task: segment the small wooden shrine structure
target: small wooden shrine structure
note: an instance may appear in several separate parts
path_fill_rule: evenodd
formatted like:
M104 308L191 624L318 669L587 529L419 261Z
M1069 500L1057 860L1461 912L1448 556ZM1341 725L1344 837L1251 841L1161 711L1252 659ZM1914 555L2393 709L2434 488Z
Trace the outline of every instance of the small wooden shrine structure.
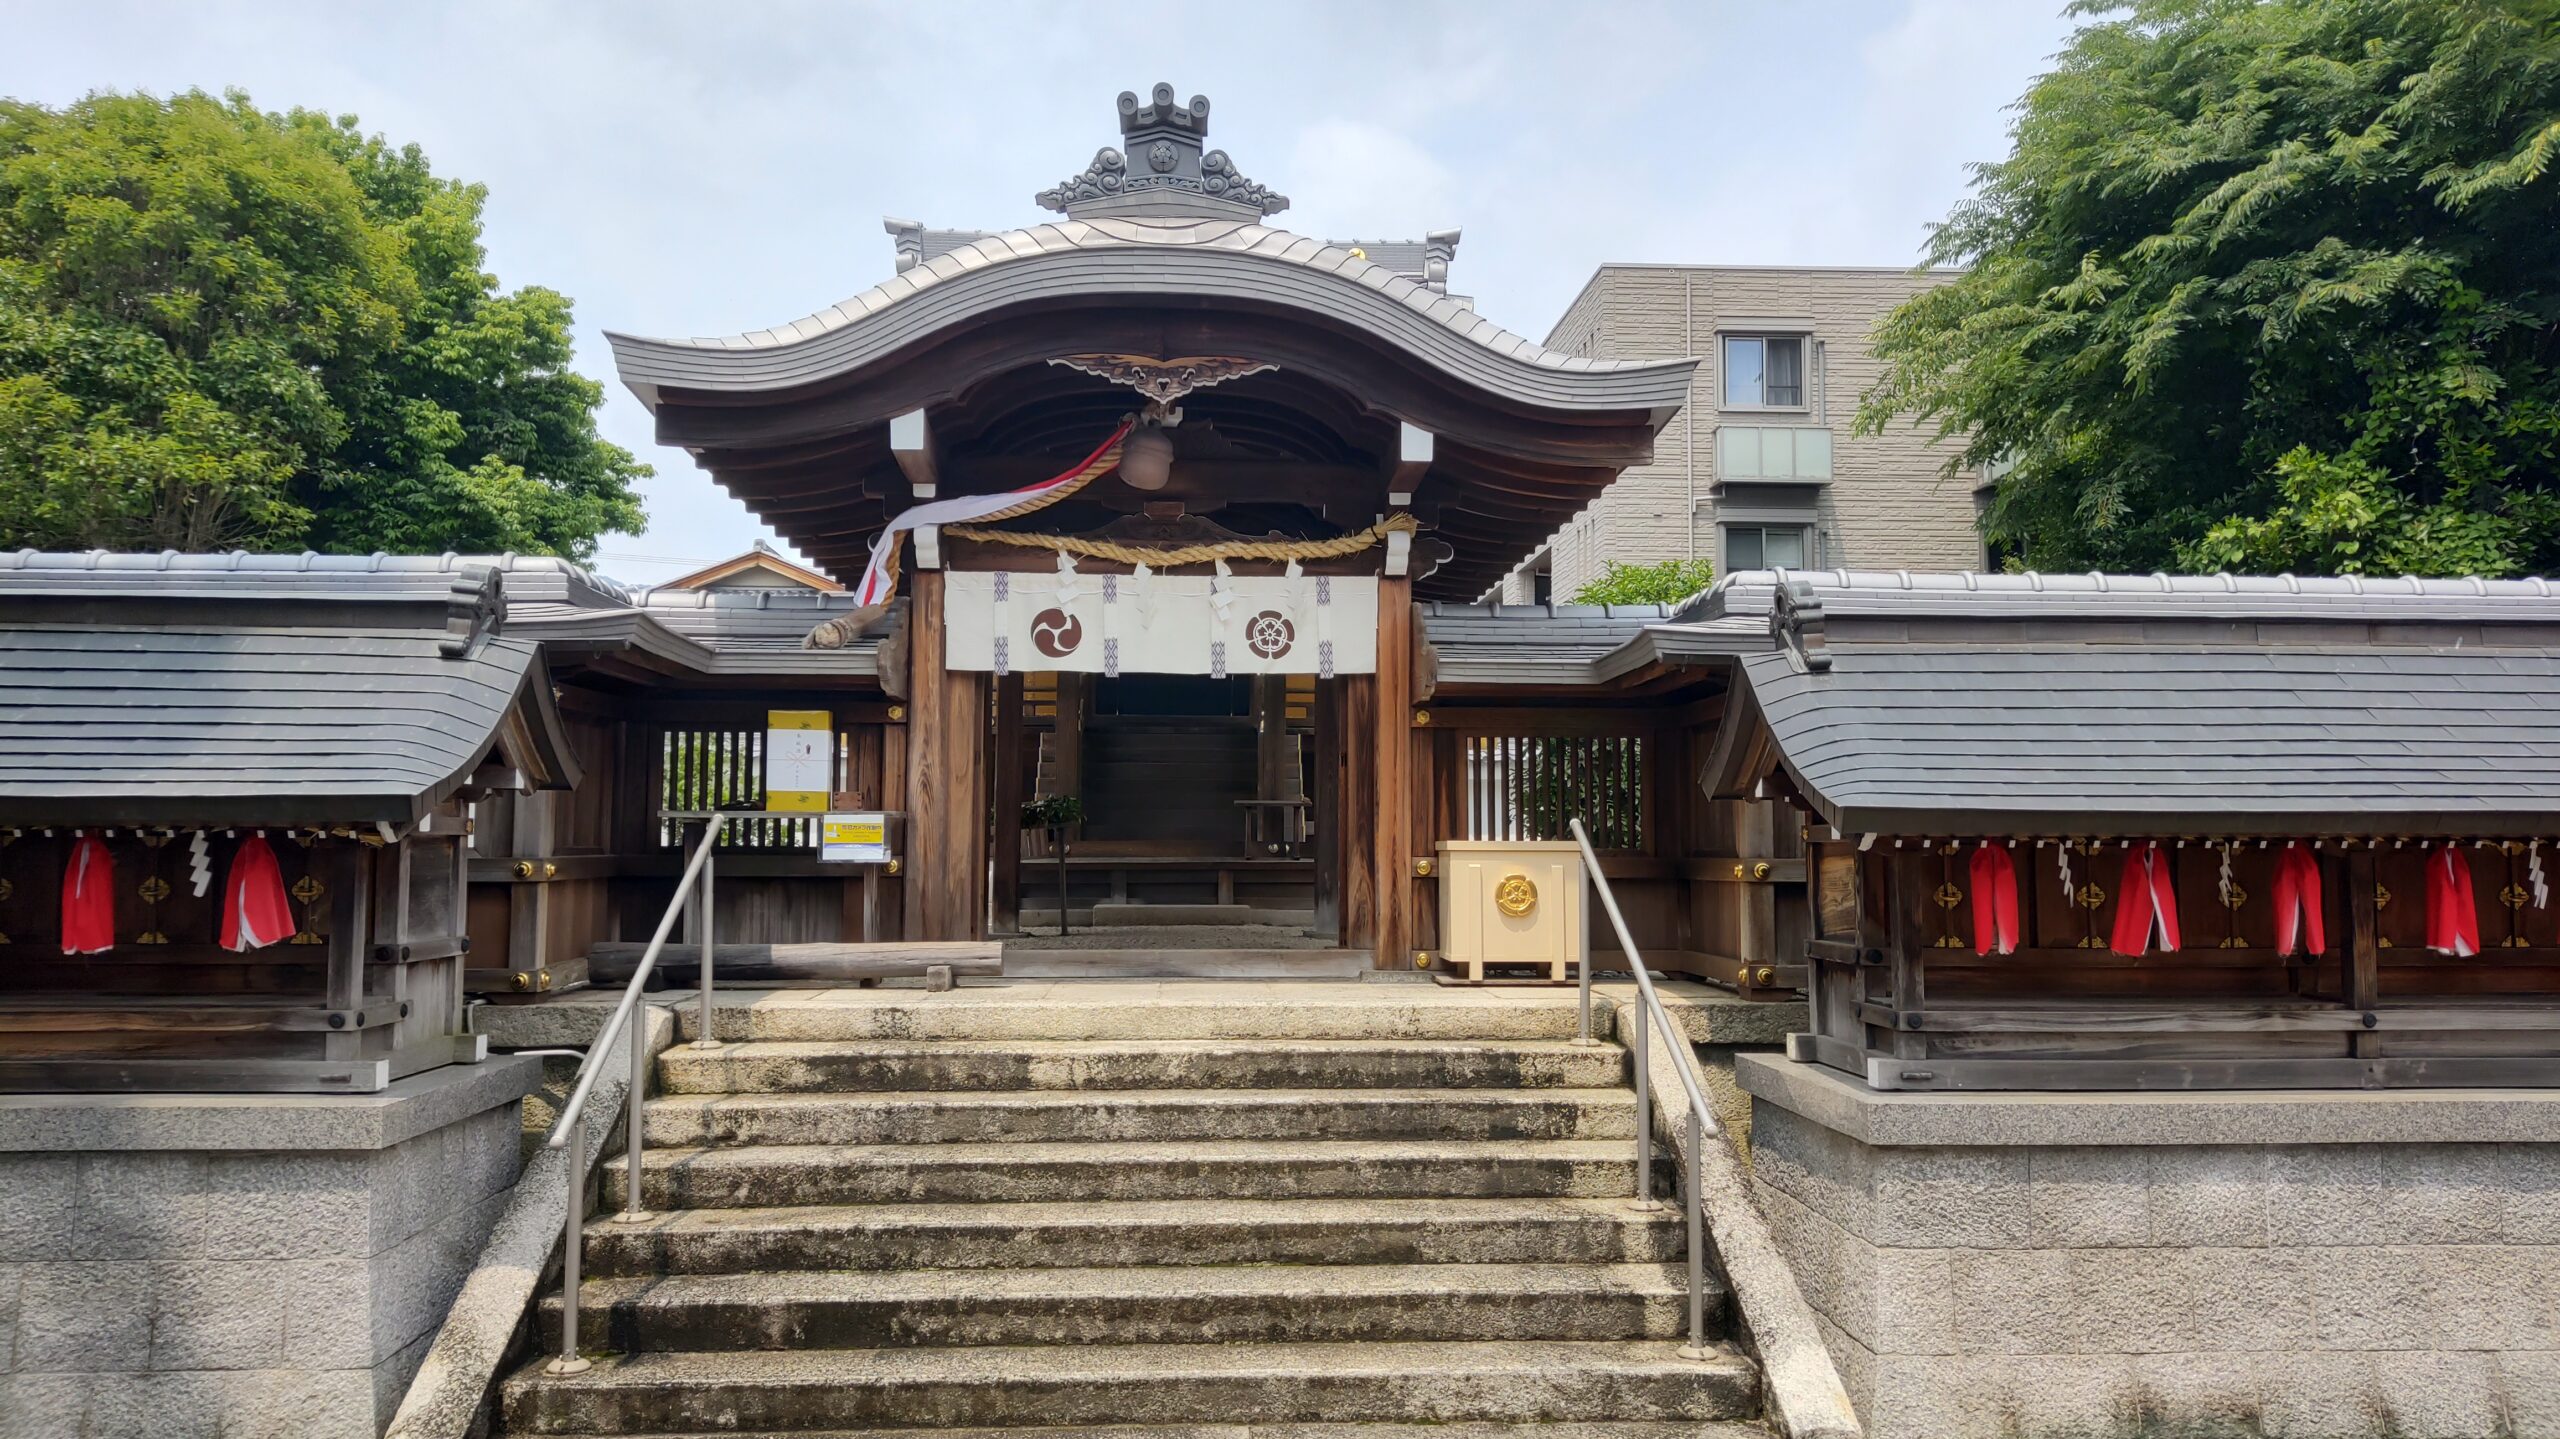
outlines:
M500 794L568 789L578 782L537 644L507 635L501 575L485 565L378 574L367 561L243 555L56 556L0 555L0 1091L190 1090L370 1093L416 1071L486 1055L465 1021L465 839L471 805ZM234 892L266 900L292 933L228 933ZM65 915L77 909L105 948L68 954Z
M1731 709L1700 777L1713 795L1780 806L1811 838L1804 924L1814 1030L1795 1039L1793 1056L1852 1072L1877 1089L2173 1089L2560 1085L2560 913L2552 909L2547 838L2560 833L2560 607L2543 581L1763 574L1721 584L1700 618L1766 617L1774 646L1735 657Z

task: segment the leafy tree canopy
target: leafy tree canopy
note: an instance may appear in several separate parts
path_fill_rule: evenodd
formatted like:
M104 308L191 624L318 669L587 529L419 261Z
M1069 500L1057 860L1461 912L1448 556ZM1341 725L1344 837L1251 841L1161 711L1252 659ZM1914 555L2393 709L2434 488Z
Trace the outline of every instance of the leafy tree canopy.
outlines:
M1609 560L1599 576L1581 586L1571 602L1583 604L1669 604L1684 600L1709 588L1714 579L1713 564L1703 559L1676 559L1645 565Z
M600 386L570 370L569 300L534 286L504 294L481 268L481 187L434 176L421 152L360 133L353 118L257 111L244 95L97 96L59 110L0 100L0 547L515 551L588 557L599 534L642 526L633 482L651 471L595 432Z
M2560 103L2560 0L2142 0L2079 5L2092 19L2020 103L2010 158L1977 169L1974 192L1935 233L1928 258L1970 271L1899 308L1877 334L1886 372L1860 406L1865 433L1913 414L1964 441L1951 467L2004 466L1984 523L1989 540L2016 564L2049 569L2511 574L2560 562Z

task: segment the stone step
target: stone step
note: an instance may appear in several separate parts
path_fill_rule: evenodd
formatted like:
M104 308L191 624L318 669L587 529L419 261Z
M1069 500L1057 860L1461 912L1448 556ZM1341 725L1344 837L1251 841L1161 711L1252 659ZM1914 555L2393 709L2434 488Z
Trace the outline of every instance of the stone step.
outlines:
M714 1007L714 1033L723 1040L1095 1040L1100 1039L1571 1040L1579 1024L1573 993L1454 989L1424 984L1360 985L1274 981L1247 1000L1215 984L1055 983L1026 1004L1021 980L973 984L945 994L876 989L722 993ZM677 1008L684 1040L698 1039L696 1011L688 1003ZM1595 1014L1595 1034L1610 1039L1608 1011Z
M1292 924L1302 928L1312 923L1312 915L1302 911L1286 916L1274 911L1260 911L1241 903L1148 903L1101 901L1092 906L1093 923L1099 927L1122 926Z
M1077 1345L873 1350L644 1353L598 1360L585 1375L551 1378L538 1358L504 1387L504 1423L512 1433L567 1435L1032 1425L1339 1423L1427 1418L1442 1422L1656 1421L1738 1419L1757 1414L1759 1385L1755 1366L1722 1344L1702 1360L1682 1359L1668 1341L1530 1341L1495 1343Z
M1625 1422L1392 1424L1245 1424L1117 1425L1078 1427L1025 1426L965 1429L910 1429L899 1431L897 1439L1774 1439L1771 1431L1758 1422L1737 1420L1700 1423L1653 1421ZM655 1436L659 1439L777 1439L789 1432L792 1439L879 1439L879 1431L780 1431L766 1430ZM553 1439L609 1439L600 1435L559 1435Z
M1285 947L1285 940L1303 929L1256 924L1247 929L1185 930L1178 936L1194 944L1253 945L1266 947L1047 949L1009 940L1004 960L1005 975L1018 979L1124 979L1353 981L1372 969L1372 956L1365 950ZM1019 922L1030 935L1054 937L1057 929L1054 907L1044 914L1025 911ZM1075 923L1079 938L1087 927L1080 917ZM1276 937L1284 947L1270 947Z
M1549 1089L1516 1090L1389 1089L1093 1091L1070 1090L850 1093L674 1094L647 1102L645 1123L649 1145L828 1144L854 1145L992 1141L1259 1139L1633 1139L1635 1098L1628 1089Z
M1699 1424L1686 1421L1629 1421L1625 1425L1592 1420L1592 1424L1095 1424L1078 1429L1052 1429L1048 1426L1011 1426L1007 1429L757 1429L748 1432L725 1429L717 1434L661 1434L654 1439L780 1439L785 1433L793 1439L1775 1439L1766 1428L1744 1418ZM602 1434L559 1434L552 1439L610 1439Z
M827 1204L1246 1198L1618 1197L1634 1193L1634 1146L1628 1141L1249 1141L1107 1142L653 1148L644 1155L643 1196L647 1209ZM626 1182L625 1164L603 1165L606 1203L620 1207Z
M582 1286L582 1335L616 1352L883 1348L958 1346L1499 1340L1525 1335L1562 1340L1679 1339L1686 1332L1686 1266L1626 1265L1427 1264L1356 1266L1166 1266L1086 1269L922 1270L899 1273L794 1272L603 1279ZM544 1304L544 1345L558 1343L559 1298L553 1294ZM1723 1295L1709 1295L1709 1332L1722 1334Z
M595 1277L728 1273L816 1268L850 1271L1182 1265L1539 1264L1668 1263L1685 1256L1685 1229L1674 1211L1636 1212L1624 1198L1510 1198L1411 1200L1332 1199L1193 1199L1085 1204L1050 1202L909 1205L905 1204L680 1210L635 1226L600 1217L586 1230L586 1271Z
M731 1042L716 1049L670 1048L657 1061L660 1087L669 1094L710 1094L798 1092L1259 1089L1441 1089L1604 1088L1627 1083L1627 1054L1611 1042L1583 1047L1566 1040L1454 1040L1402 1039L1317 1040L1149 1039L935 1042L877 1040Z

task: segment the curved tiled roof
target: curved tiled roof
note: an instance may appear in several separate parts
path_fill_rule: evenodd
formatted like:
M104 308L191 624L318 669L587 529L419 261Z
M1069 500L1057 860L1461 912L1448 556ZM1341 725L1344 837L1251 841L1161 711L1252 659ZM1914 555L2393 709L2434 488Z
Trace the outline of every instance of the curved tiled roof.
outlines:
M1060 221L992 235L921 262L852 298L788 325L723 337L656 340L608 332L623 380L653 405L659 386L747 393L804 384L865 365L944 327L1007 305L1080 296L1204 296L1312 312L1376 333L1445 372L1530 405L1563 410L1668 410L1684 402L1695 360L1600 360L1553 350L1483 319L1469 305L1337 245L1238 219L1162 221L1110 218Z

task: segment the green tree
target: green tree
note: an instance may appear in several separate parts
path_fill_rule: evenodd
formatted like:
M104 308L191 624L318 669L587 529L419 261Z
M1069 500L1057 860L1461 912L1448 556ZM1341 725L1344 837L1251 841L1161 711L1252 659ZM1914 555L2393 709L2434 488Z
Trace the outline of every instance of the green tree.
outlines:
M1977 169L1974 192L1935 233L1927 258L1969 272L1902 305L1877 332L1885 373L1863 399L1857 424L1870 434L1906 416L1963 440L1948 468L2004 467L1983 524L1995 551L2032 568L2506 574L2560 563L2560 175L2560 0L2143 0L2076 6L2092 18L2020 103L2010 157Z
M1579 588L1570 602L1580 604L1674 604L1708 589L1715 578L1711 562L1695 558L1667 560L1645 566L1616 560L1606 562L1602 573Z
M570 302L540 287L502 293L481 266L482 188L435 177L416 146L394 148L345 117L258 111L243 95L99 96L59 109L0 101L0 547L515 551L588 557L599 534L643 524L633 484L650 470L595 432L600 386L570 370Z

